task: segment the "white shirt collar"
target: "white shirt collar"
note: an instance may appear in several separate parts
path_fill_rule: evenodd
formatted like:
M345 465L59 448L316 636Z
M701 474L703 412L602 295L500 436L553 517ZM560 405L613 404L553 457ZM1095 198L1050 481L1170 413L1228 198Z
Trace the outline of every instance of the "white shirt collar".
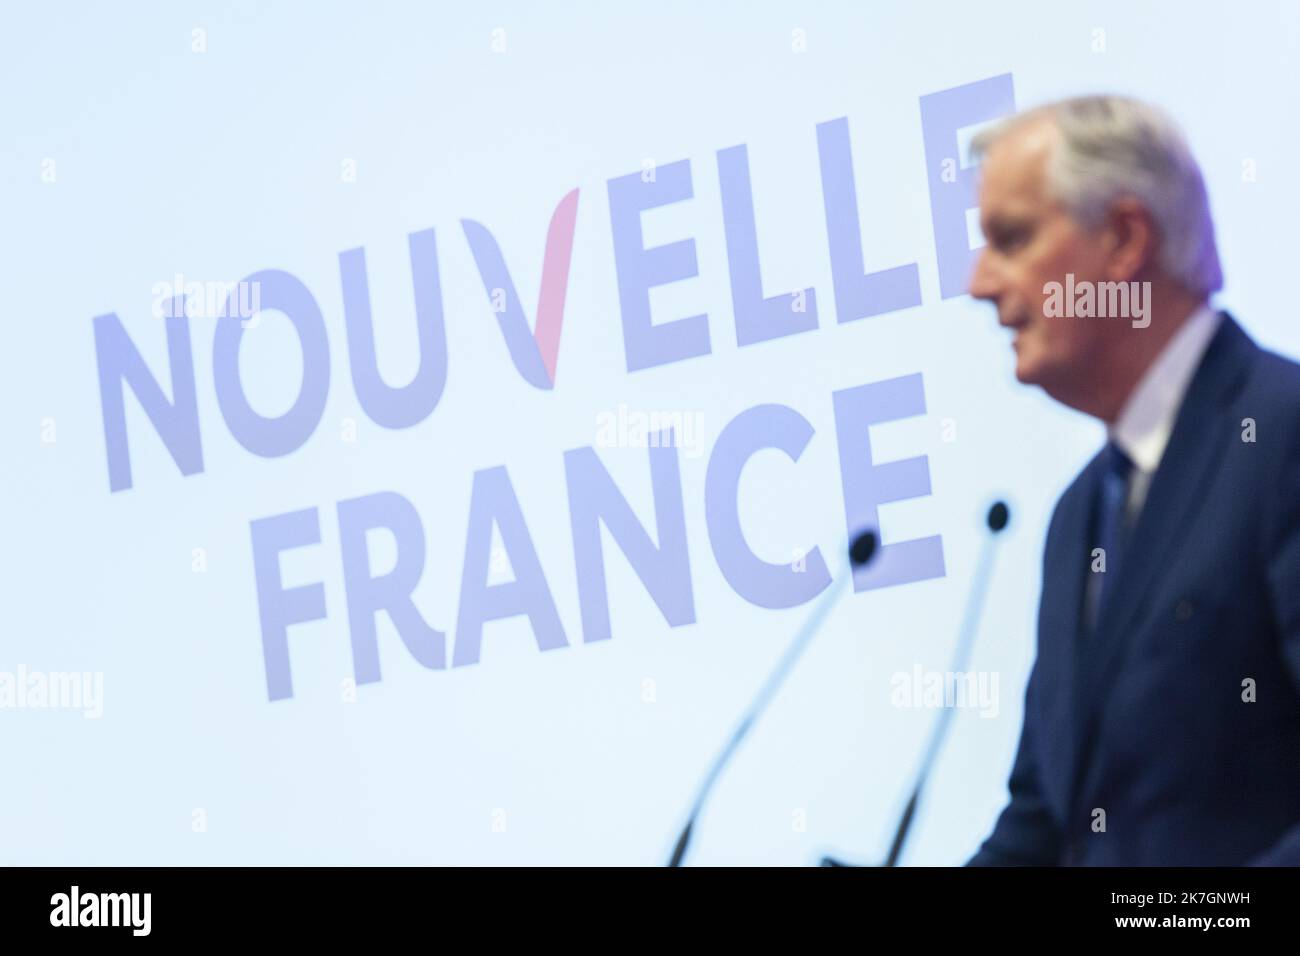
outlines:
M1130 458L1138 470L1149 473L1155 471L1170 439L1176 416L1192 377L1220 323L1221 315L1204 304L1183 323L1141 378L1125 402L1114 424L1108 427L1109 436Z

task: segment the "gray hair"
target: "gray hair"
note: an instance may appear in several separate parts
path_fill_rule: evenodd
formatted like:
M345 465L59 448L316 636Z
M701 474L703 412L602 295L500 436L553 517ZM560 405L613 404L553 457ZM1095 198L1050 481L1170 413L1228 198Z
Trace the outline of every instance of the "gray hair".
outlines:
M1100 224L1116 199L1134 197L1149 210L1161 234L1160 263L1166 273L1194 292L1206 295L1222 288L1223 279L1203 176L1179 128L1164 112L1142 101L1122 96L1085 96L1049 103L1018 114L974 136L971 146L973 157L978 159L998 140L1038 119L1051 118L1061 136L1048 162L1049 187L1077 221L1089 228Z

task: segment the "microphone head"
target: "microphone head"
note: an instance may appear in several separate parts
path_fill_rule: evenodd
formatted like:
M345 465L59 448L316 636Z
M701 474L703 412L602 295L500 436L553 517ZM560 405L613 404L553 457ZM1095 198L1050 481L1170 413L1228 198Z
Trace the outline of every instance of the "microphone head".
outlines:
M987 523L990 530L995 533L1001 532L1007 525L1009 521L1009 509L1005 502L1001 501L997 501L990 508L987 515Z
M869 529L857 534L851 543L849 550L850 561L853 567L861 567L867 564L874 556L877 550L878 541L874 532Z

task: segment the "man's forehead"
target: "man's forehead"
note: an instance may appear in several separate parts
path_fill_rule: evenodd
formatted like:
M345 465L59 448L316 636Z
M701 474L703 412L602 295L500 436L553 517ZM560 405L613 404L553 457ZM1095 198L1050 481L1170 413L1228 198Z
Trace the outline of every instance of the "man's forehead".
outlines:
M1047 165L1058 134L1054 124L1047 119L1033 121L1010 131L992 144L985 155L980 170L980 207L989 205L1006 206L1036 206L1048 199L1047 180Z

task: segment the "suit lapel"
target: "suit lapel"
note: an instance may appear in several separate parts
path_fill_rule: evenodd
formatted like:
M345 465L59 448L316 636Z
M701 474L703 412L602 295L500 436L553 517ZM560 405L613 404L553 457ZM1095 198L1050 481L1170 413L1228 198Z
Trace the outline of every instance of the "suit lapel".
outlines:
M1045 776L1055 791L1052 796L1062 819L1066 816L1072 794L1080 727L1076 697L1078 674L1076 651L1079 644L1089 560L1088 549L1081 545L1087 540L1090 520L1090 504L1097 479L1098 459L1094 458L1062 502L1044 573L1040 630L1053 639L1040 641L1040 662L1044 692L1041 706L1046 710L1047 753L1060 754L1061 766Z

